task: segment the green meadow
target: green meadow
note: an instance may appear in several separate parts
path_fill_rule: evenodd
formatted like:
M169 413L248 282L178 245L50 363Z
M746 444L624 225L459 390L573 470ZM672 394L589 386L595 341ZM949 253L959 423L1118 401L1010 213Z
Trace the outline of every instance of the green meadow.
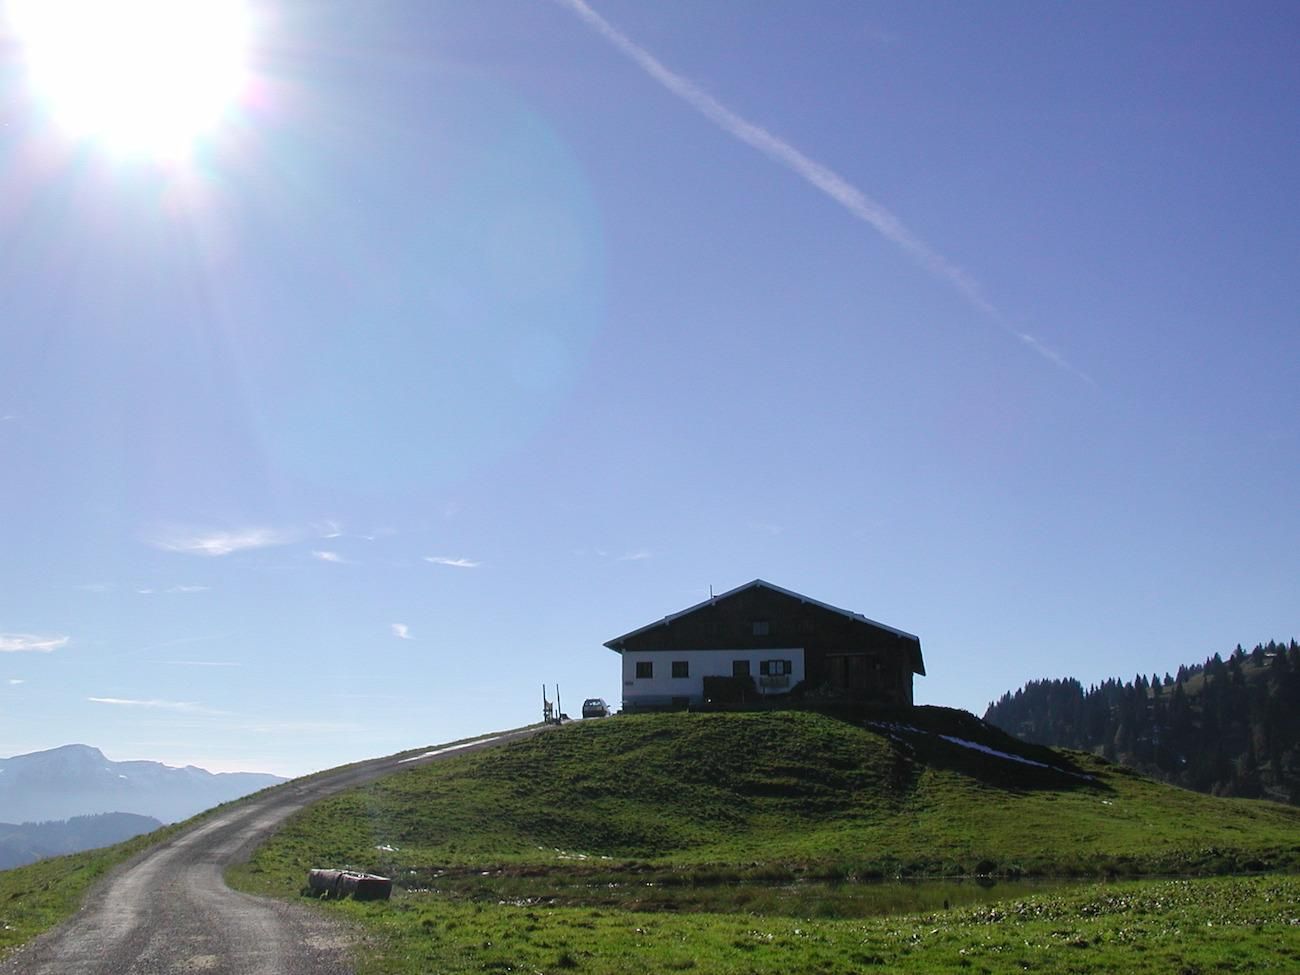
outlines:
M292 820L230 880L250 892L297 897L310 867L348 867L386 874L397 881L392 902L333 904L373 931L362 965L365 972L855 972L874 967L902 971L1290 971L1300 967L1300 880L1290 874L1300 862L1300 809L1268 803L1219 799L1164 786L1089 755L1028 746L961 712L922 707L907 715L861 723L804 711L626 716L558 728L510 745L413 768L314 805Z
M1300 969L1300 880L1294 876L1091 883L1060 892L998 902L974 908L859 919L833 919L723 911L703 913L635 912L594 908L535 908L465 902L427 895L399 895L394 902L340 903L333 907L367 926L372 936L359 965L362 975L572 972L600 973L693 972L733 975L797 973L845 975L862 972L968 972L1131 973L1292 972Z

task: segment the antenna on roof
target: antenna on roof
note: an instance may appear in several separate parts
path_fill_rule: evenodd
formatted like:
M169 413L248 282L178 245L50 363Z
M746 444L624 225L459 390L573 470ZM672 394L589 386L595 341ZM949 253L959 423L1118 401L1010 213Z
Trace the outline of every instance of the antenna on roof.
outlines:
M713 588L711 584L709 586L709 592L710 600L714 598Z

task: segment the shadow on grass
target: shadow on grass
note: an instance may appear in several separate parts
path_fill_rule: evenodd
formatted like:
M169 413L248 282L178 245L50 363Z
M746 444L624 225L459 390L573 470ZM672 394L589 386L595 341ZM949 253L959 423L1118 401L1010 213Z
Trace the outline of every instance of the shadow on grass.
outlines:
M1042 790L1067 791L1086 788L1110 794L1114 790L1089 772L1067 753L1021 740L963 710L934 706L896 707L804 698L789 709L811 712L880 734L902 747L891 771L891 785L901 793L910 792L923 767L955 772L1000 789L1018 793Z

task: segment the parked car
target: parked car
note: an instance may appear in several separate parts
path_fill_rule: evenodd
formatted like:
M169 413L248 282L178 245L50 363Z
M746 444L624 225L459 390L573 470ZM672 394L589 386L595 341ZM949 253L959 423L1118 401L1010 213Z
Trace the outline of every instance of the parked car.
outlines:
M611 713L604 699L592 698L584 701L582 708L582 717L585 719L607 717Z

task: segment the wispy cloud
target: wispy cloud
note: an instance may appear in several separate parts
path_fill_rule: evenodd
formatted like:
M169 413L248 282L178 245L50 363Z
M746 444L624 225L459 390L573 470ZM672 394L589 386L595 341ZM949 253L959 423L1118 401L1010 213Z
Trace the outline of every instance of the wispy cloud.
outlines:
M18 415L13 413L6 413L0 416L0 422L12 422L18 420Z
M240 551L288 544L295 540L295 536L290 533L264 527L225 531L179 532L154 540L154 545L162 550L213 557L225 556Z
M189 644L218 641L227 638L223 635L219 634L181 637L150 644L131 651L132 656L163 649Z
M196 714L215 715L227 715L231 712L206 707L195 702L160 700L162 699L130 699L124 698L91 696L86 699L90 702L114 706L153 710L158 710Z
M782 526L774 523L756 522L751 522L749 525L750 529L761 533L774 536L782 534L784 530Z
M368 533L346 531L342 523L333 519L327 519L312 526L312 530L317 537L327 540L331 539L344 538L358 539L366 541L374 541L383 536L390 536L397 533L393 528L382 528L373 530Z
M646 550L639 550L630 552L618 557L617 561L640 561L652 559L652 553Z
M401 623L391 623L390 630L395 637L402 640L410 640L414 638L410 635L409 625Z
M433 564L441 565L458 568L476 568L482 565L481 561L477 561L465 558L440 556L425 556L424 560Z
M317 527L321 537L327 539L341 537L343 533L342 527L340 523L332 519L328 519Z
M15 678L6 679L9 686L16 686L21 685L26 683L26 679Z
M72 587L82 591L98 593L102 593L110 591L112 587L111 583L100 582L92 583L77 585Z
M731 136L744 143L803 179L901 250L932 275L947 283L1003 330L1042 357L1092 384L1092 379L1072 366L1060 355L1033 336L1016 329L986 297L971 274L938 252L906 227L896 215L840 175L767 130L737 114L691 80L673 71L590 7L584 0L557 0L655 81Z
M45 635L14 633L0 633L0 652L29 652L48 653L61 648L69 643L70 637L66 635Z
M338 564L343 564L347 561L337 552L321 550L313 550L311 554L315 558L321 561Z
M203 585L174 585L167 588L164 592L172 594L189 594L209 591L211 587Z

